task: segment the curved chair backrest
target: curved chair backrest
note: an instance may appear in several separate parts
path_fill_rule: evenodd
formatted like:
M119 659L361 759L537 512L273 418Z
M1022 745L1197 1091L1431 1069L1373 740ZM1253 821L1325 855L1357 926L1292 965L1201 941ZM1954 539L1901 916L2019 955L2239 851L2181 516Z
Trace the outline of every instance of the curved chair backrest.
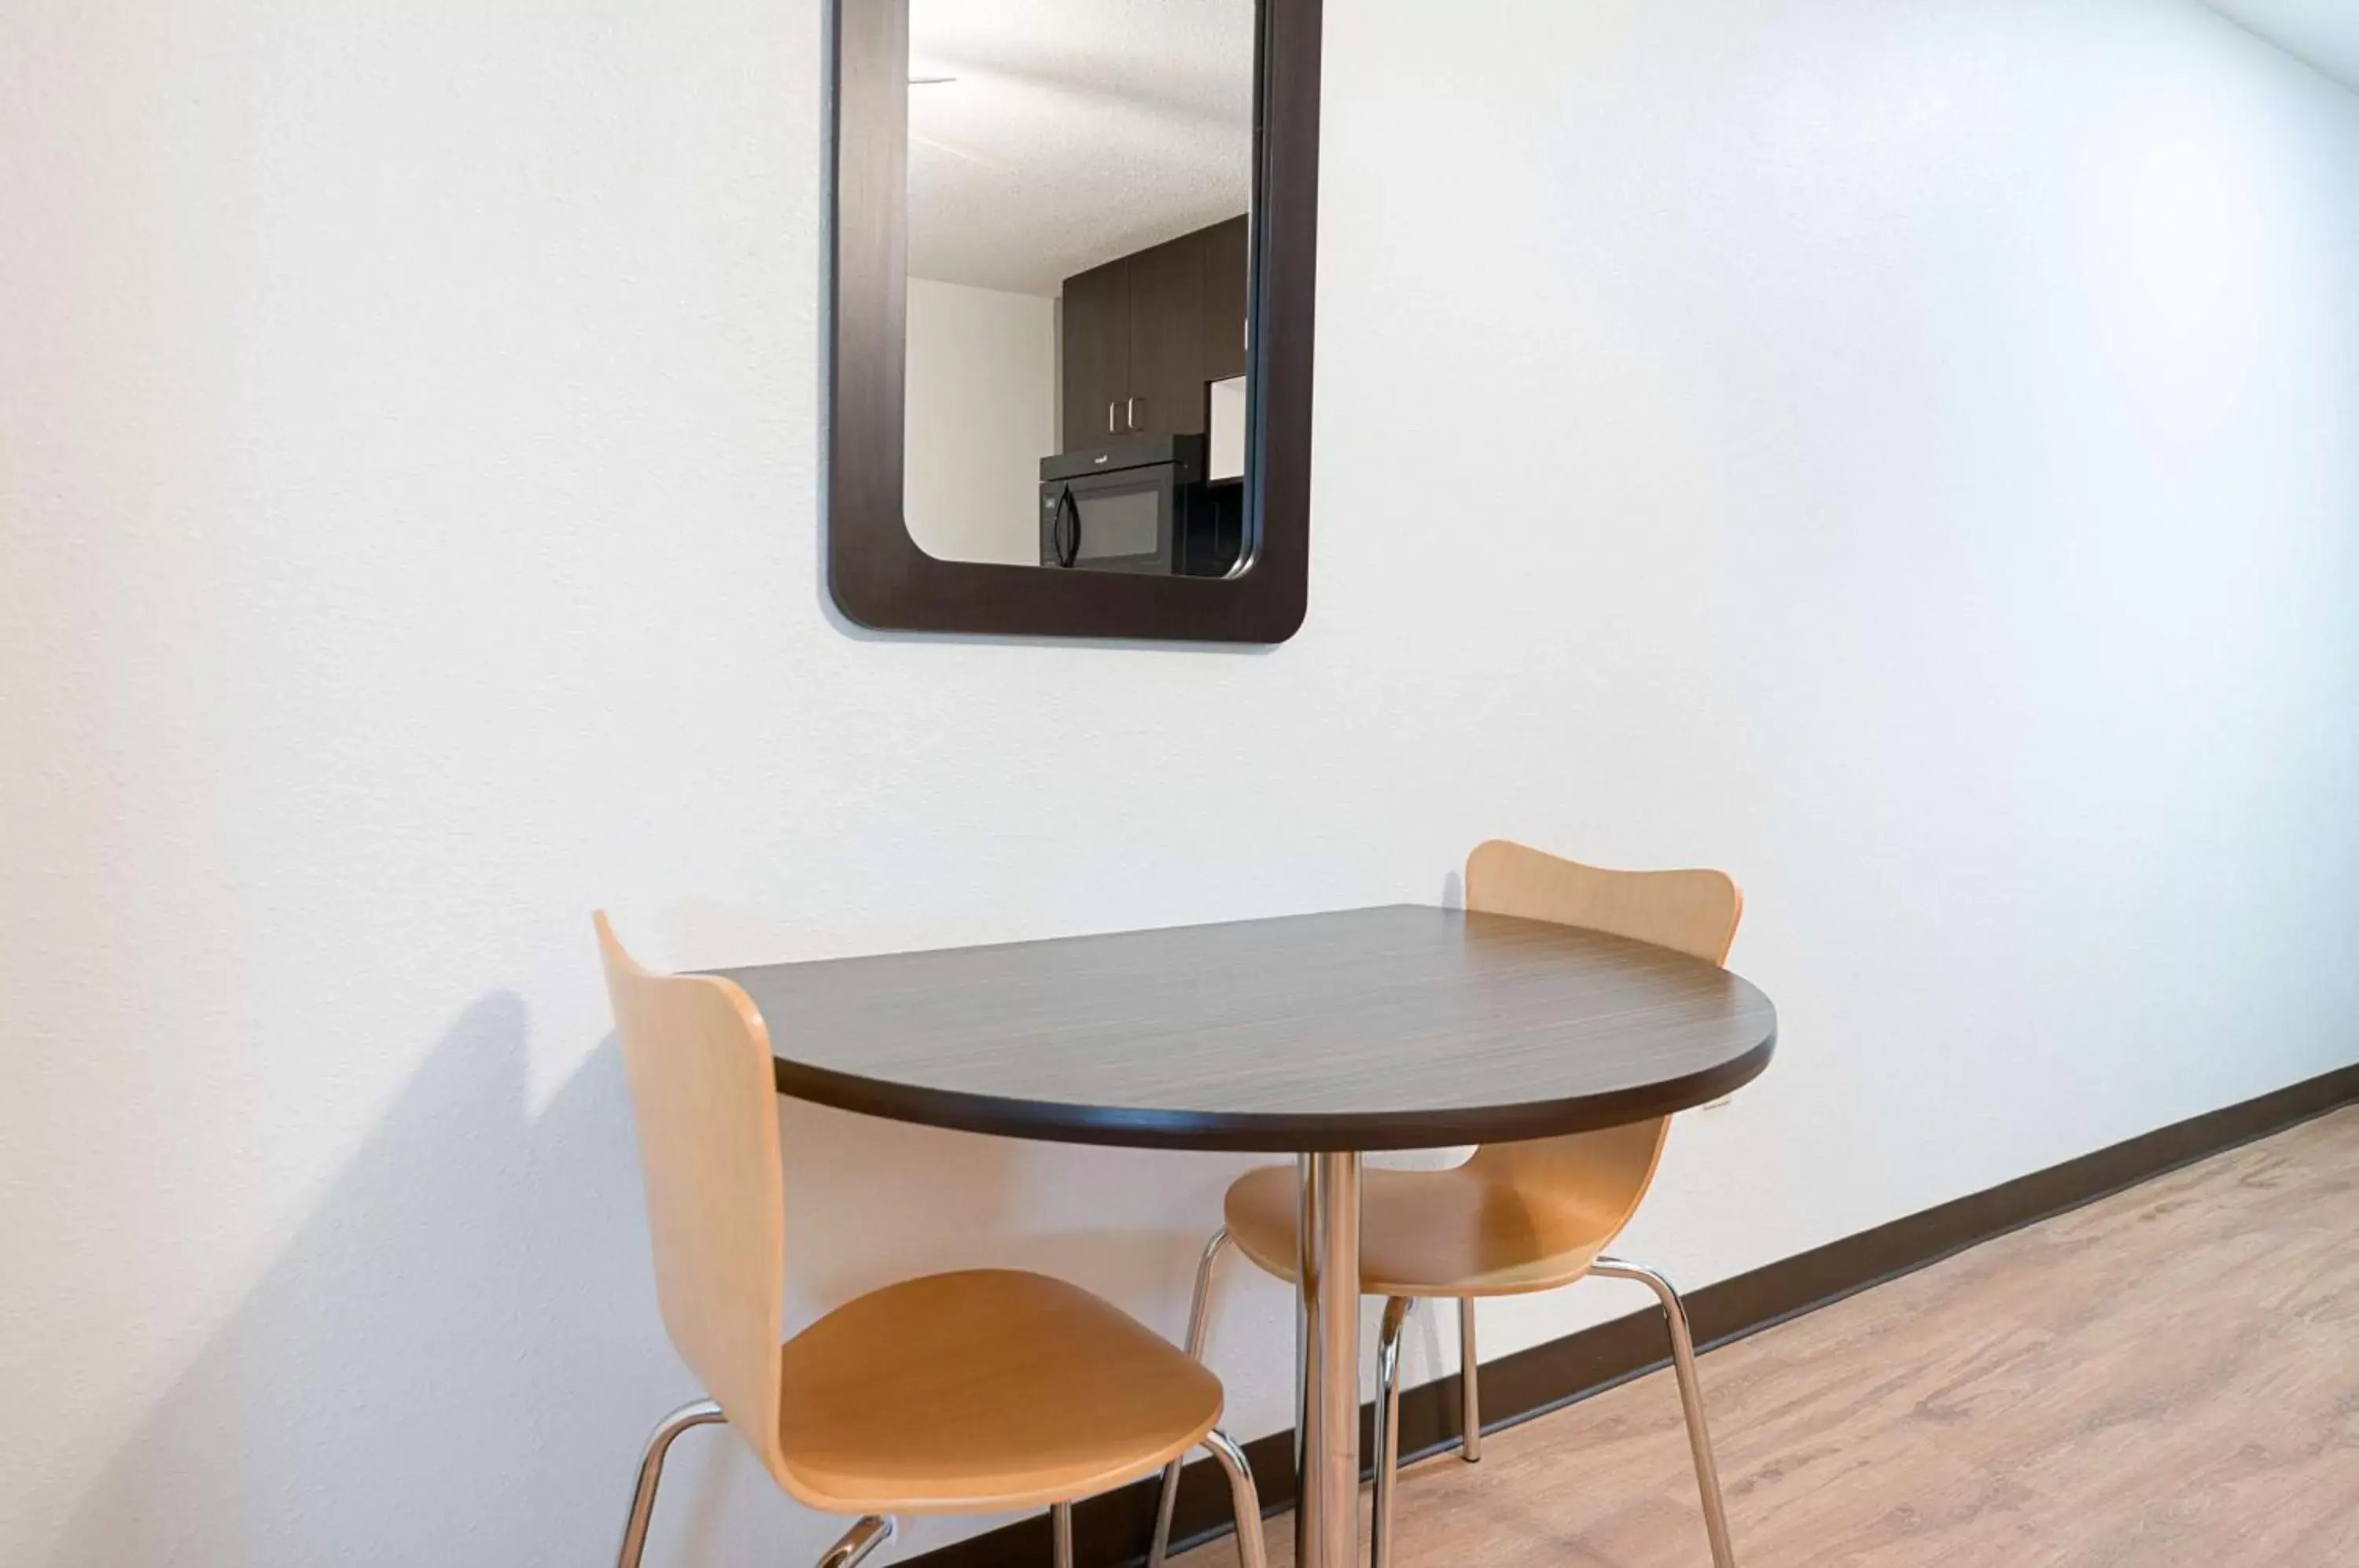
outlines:
M1624 872L1590 866L1504 841L1490 841L1470 854L1465 871L1466 908L1587 929L1652 943L1720 964L1724 963L1743 913L1743 895L1731 877L1714 870ZM1518 1185L1557 1191L1598 1211L1614 1232L1625 1224L1650 1185L1670 1123L1660 1117L1626 1127L1526 1143L1485 1146L1473 1157L1476 1167Z
M1504 841L1491 841L1479 845L1469 856L1465 872L1465 897L1468 909L1568 925L1645 942L1723 965L1743 913L1743 894L1731 878L1717 870L1633 872L1601 869Z
M641 1156L662 1319L675 1346L727 1418L774 1474L783 1476L778 1411L784 1294L784 1204L773 1062L766 1024L746 993L724 978L651 973L629 957L602 910L594 917L611 1003L623 1051Z

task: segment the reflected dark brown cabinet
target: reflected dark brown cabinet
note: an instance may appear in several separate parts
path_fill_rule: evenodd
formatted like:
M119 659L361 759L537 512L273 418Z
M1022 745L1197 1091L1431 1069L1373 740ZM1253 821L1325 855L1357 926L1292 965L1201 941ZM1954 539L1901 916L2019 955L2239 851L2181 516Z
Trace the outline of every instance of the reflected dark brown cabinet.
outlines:
M1248 218L1242 216L1199 233L1203 251L1204 300L1203 379L1210 383L1245 375L1247 366L1247 322L1250 274Z
M1063 297L1063 449L1071 452L1127 434L1203 434L1206 428L1206 383L1245 374L1248 281L1247 220L1243 215L1065 279Z
M1062 327L1063 451L1074 451L1099 444L1120 432L1124 399L1129 389L1130 265L1127 257L1067 279L1064 285Z

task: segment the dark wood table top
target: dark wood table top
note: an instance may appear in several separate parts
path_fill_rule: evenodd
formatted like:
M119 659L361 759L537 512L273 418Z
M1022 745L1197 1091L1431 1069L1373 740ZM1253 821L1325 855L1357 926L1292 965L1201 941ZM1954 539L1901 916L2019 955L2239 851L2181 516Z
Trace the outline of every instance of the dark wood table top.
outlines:
M768 1022L781 1094L892 1119L1027 1138L1126 1146L1289 1152L1409 1149L1521 1139L1623 1124L1709 1102L1757 1076L1775 1049L1775 1008L1748 981L1710 964L1645 943L1537 921L1418 906L1394 907L1027 942L715 971L744 986Z

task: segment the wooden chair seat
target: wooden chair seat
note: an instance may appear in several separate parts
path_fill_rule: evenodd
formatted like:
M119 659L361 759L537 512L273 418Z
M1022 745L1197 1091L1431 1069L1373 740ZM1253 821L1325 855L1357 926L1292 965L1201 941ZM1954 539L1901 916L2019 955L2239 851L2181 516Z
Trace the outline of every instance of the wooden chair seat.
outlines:
M1579 1279L1624 1223L1628 1210L1627 1192L1608 1186L1553 1189L1487 1168L1480 1160L1443 1171L1365 1170L1361 1184L1362 1293L1412 1298L1495 1296L1552 1289ZM1297 1176L1291 1165L1254 1171L1232 1184L1223 1202L1229 1237L1256 1266L1290 1281L1297 1272ZM1587 1136L1609 1144L1619 1131Z
M1214 1375L1113 1305L1072 1284L1028 1272L986 1270L929 1276L890 1286L834 1310L783 1346L778 1443L790 1491L823 1511L857 1514L976 1513L1030 1508L1102 1492L1153 1472L1203 1441L1221 1415L1223 1390Z

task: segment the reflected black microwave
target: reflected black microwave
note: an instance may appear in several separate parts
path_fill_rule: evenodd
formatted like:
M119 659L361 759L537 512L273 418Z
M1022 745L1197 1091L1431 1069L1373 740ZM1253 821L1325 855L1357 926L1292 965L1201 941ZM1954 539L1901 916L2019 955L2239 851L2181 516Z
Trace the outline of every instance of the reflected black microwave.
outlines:
M1205 483L1205 439L1200 435L1138 436L1040 460L1040 561L1043 567L1187 575L1219 575L1236 561L1242 485Z

